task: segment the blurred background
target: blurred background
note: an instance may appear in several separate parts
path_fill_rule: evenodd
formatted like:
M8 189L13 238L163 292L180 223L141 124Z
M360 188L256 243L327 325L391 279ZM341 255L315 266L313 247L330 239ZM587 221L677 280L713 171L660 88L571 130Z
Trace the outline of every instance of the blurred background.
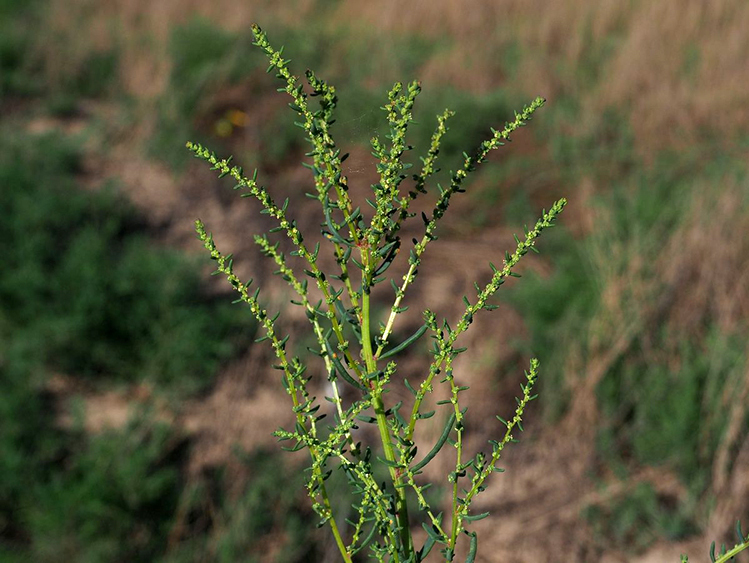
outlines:
M311 67L338 88L339 106L333 131L344 152L352 193L361 200L376 178L368 140L383 129L385 92L396 81L422 80L410 141L423 156L438 112L456 109L441 156L442 180L467 152L538 94L549 100L532 121L475 174L467 192L454 199L406 302L411 308L396 326L396 336L411 334L426 307L455 320L475 280L484 283L522 228L561 195L570 200L558 227L543 234L535 254L521 265L522 278L502 287L496 312L478 317L455 370L467 391L469 448L475 451L500 432L493 415L508 413L531 354L541 359L540 400L533 403L521 442L506 452L503 467L475 506L493 516L476 523L482 561L677 561L681 551L704 561L711 540L733 544L736 519L749 526L749 175L749 4L741 0L624 1L444 0L383 1L1 0L0 13L0 561L312 562L337 560L326 529L318 530L303 487L305 455L281 452L270 432L293 422L268 349L254 342L255 326L224 280L210 277L211 265L193 232L193 219L202 218L224 253L234 252L238 274L255 279L298 354L310 343L305 319L251 239L273 225L184 149L185 140L200 141L258 174L278 202L286 196L307 237L319 234L317 203L303 196L313 185L302 163L306 149L278 84L251 42L250 23L257 21L285 52L296 75ZM417 382L429 359L424 340L400 364L402 374ZM426 477L440 480L451 463L438 457ZM432 443L440 429L425 421L417 439ZM374 296L381 313L388 311L392 292L387 288ZM438 482L432 501L447 506L447 482ZM342 486L332 493L341 515L348 507ZM415 219L403 238L419 235L421 222ZM408 396L398 383L391 399Z

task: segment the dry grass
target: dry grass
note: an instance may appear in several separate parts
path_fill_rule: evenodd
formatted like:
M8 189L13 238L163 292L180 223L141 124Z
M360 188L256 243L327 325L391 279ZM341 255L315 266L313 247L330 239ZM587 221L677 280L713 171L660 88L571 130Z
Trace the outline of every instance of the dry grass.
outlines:
M695 190L683 226L671 235L670 239L663 249L662 271L659 276L666 284L675 288L678 292L671 319L673 324L693 333L700 330L707 318L713 319L724 333L734 333L749 317L749 261L749 216L746 212L749 201L749 183L746 178L721 177L716 180L716 185L705 185Z
M740 0L639 2L565 0L558 2L508 0L476 2L469 0L414 0L404 12L401 3L391 0L377 3L349 2L341 6L340 21L363 19L385 31L403 33L417 32L440 38L454 46L447 56L427 63L426 75L462 88L468 86L480 91L505 86L510 79L498 70L508 49L518 49L522 58L517 72L510 80L530 94L539 93L553 100L560 95L572 95L595 114L610 106L626 110L634 129L642 155L667 146L683 148L707 134L733 136L749 130L749 65L745 64L749 56L749 4ZM601 57L597 76L589 84L583 74L592 57Z
M523 1L415 0L405 10L400 2L389 0L382 2L344 2L337 10L333 21L344 28L407 34L415 32L439 39L449 46L434 59L427 61L420 76L425 83L448 84L483 92L513 83L513 88L549 97L572 96L596 114L611 106L626 111L634 128L642 155L667 146L682 148L709 133L732 137L749 129L749 64L749 5L741 0L640 2L566 0L550 4L540 0ZM148 100L164 92L170 64L165 52L171 27L199 15L228 30L246 32L251 21L260 20L267 25L300 24L316 10L314 0L269 4L221 0L213 3L193 0L95 2L54 0L48 12L48 33L40 48L52 81L84 62L87 53L117 45L123 58L121 81L127 92ZM504 60L510 51L520 53L516 71L509 77ZM587 75L592 60L595 74L592 78Z
M169 76L170 62L167 51L170 34L175 25L183 24L194 18L204 18L229 31L249 33L250 24L258 20L290 25L300 25L312 10L314 4L313 0L302 0L290 3L238 2L234 0L222 0L207 2L196 0L167 0L155 2L142 0L115 0L107 2L92 0L52 0L45 14L44 25L48 32L39 39L39 53L52 83L75 70L92 51L100 51L116 47L122 55L121 82L126 92L144 100L152 99L164 93Z
M600 115L607 107L624 113L633 129L638 153L646 158L665 147L682 149L707 136L732 139L749 131L749 33L749 4L741 0L636 2L566 0L549 4L540 0L521 1L415 0L404 11L402 3L389 0L382 2L344 2L336 9L331 23L358 33L417 33L437 39L447 47L425 62L419 74L426 88L434 89L447 84L481 93L512 85L514 90L547 96L552 104L561 97L571 97L589 109L588 116ZM171 62L167 54L170 29L194 17L205 17L228 31L247 32L250 23L258 19L268 26L301 24L315 12L315 0L285 3L179 0L156 2L121 0L110 2L52 0L38 54L53 84L85 63L88 53L116 47L121 56L120 83L124 91L147 103L166 93ZM589 125L585 118L572 126L580 133ZM153 107L142 115L143 123L153 122Z

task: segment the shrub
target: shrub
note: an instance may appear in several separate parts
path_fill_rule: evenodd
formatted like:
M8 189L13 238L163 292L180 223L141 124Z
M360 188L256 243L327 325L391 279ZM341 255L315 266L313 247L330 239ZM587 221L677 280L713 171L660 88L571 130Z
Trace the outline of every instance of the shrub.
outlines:
M223 467L204 472L199 481L183 494L183 503L178 512L181 516L173 525L180 533L174 536L177 540L164 558L165 563L198 563L203 561L261 563L271 562L286 563L323 560L325 548L315 537L314 528L308 525L309 518L313 517L312 510L304 505L304 476L281 458L281 453L261 448L251 452L234 451L249 476L238 491L235 483L230 482L228 469Z
M552 224L567 202L561 199L518 241L514 253L507 252L502 268L491 266L494 275L485 287L478 287L474 303L464 296L465 311L453 330L446 320L439 325L433 312L425 311L425 324L402 342L393 346L389 341L406 291L417 275L420 261L454 195L465 190L464 179L544 104L539 97L478 147L451 176L449 187L442 188L430 217L424 214L425 234L410 250L409 268L400 285L391 280L395 295L394 304L375 337L370 296L401 249L400 230L404 221L414 215L408 209L432 175L451 111L441 113L420 173L413 174L414 188L403 194L400 187L411 165L402 161L409 147L405 139L420 86L414 82L404 89L398 82L389 93L385 110L390 130L389 144L375 137L372 141L381 181L375 185L371 223L367 226L362 209L353 207L341 163L345 159L329 134L337 98L333 88L310 72L306 74L314 95L320 97L320 109L312 109L302 86L288 70L288 63L256 26L256 43L268 56L271 70L275 69L294 101L288 105L301 116L299 125L309 137L316 194L309 194L323 205L323 234L331 244L341 272L326 275L318 266L319 243L312 248L287 213L288 200L280 207L257 181L257 172L251 176L197 144L187 143L196 156L209 162L221 176L231 175L246 197L255 197L278 225L272 232L283 231L296 247L292 254L308 263L304 274L313 279L323 299L315 306L306 280L300 280L278 247L265 235L254 240L278 266L278 272L300 296L294 303L305 309L317 341L314 351L324 364L332 388L335 422L325 437L318 423L325 415L307 389L306 365L299 358L286 355L287 338L277 333L277 315L271 317L259 302L259 292L233 274L233 257L221 255L201 221L196 222L197 233L223 273L266 331L260 340L269 340L278 358L283 383L293 402L296 423L294 431L278 430L277 437L296 443L291 450L307 449L313 459L307 488L322 525L329 525L344 561L367 546L376 558L394 561L421 561L438 543L446 560L453 560L460 532L468 537L470 562L476 557L477 534L469 530L470 523L488 515L468 513L472 502L485 486L485 481L495 470L502 451L522 425L521 419L538 374L538 361L533 359L517 410L508 421L498 416L506 431L500 440L492 442L491 454L478 453L472 458L463 458L463 422L466 410L459 406L459 394L466 389L454 381L452 362L464 349L454 345L478 312L495 308L488 302L513 271L520 258L535 247L537 236ZM386 408L383 397L396 370L396 362L381 363L415 342L429 329L434 337L434 360L425 379L416 389L406 382L415 399L410 415L400 413L401 403ZM455 470L449 474L453 499L449 526L431 509L418 476L449 439L456 449ZM450 390L444 428L438 441L426 455L419 455L413 439L416 422L436 414L421 411L422 402L439 374ZM333 513L326 486L333 463L346 474L354 495L358 497L356 521L350 521L350 532L342 531ZM429 538L418 550L411 535L407 489L416 497ZM381 438L383 457L353 439L359 422L376 424ZM339 381L358 390L361 397L345 407L339 389ZM374 467L381 464L389 470L390 487L381 486L374 476ZM361 285L355 289L354 271L361 270ZM347 326L356 342L349 341L343 327ZM336 289L330 280L338 280L342 287ZM467 488L460 492L461 478Z
M4 127L0 139L0 255L3 261L0 296L0 443L0 560L81 561L148 560L165 549L166 536L182 486L180 473L182 440L171 429L143 417L127 427L88 438L80 428L66 428L60 423L66 401L48 385L52 372L80 378L88 389L149 380L159 392L180 397L206 389L219 366L255 333L252 325L234 306L205 297L195 271L195 261L159 247L145 235L144 221L114 188L90 193L79 188L76 176L81 173L79 148L75 142L58 135L34 136L14 133Z
M69 560L103 562L122 560L150 561L165 550L167 537L182 488L179 464L183 442L170 426L141 415L132 419L125 428L108 430L91 438L80 451L73 451L67 471L51 473L48 480L35 484L34 502L23 506L24 519L31 534L30 543L34 559L42 561Z
M74 178L80 162L76 147L59 136L17 137L5 134L0 153L0 210L6 218L0 225L0 253L4 258L5 271L0 280L0 307L11 330L13 346L32 347L46 367L96 379L130 381L150 379L189 394L206 387L220 362L229 357L247 335L248 323L225 303L212 303L203 296L193 262L175 252L158 247L143 234L145 225L133 208L112 187L96 193L81 192Z
M429 309L424 314L425 322L414 334L394 346L390 341L395 320L407 308L402 306L404 294L417 275L424 250L436 237L435 230L455 194L465 191L464 181L493 149L497 149L545 103L538 97L500 131L494 130L473 155L464 154L464 160L445 187L441 186L432 214L422 214L425 235L410 248L407 271L400 284L390 279L395 296L391 309L375 331L371 290L382 281L403 246L399 233L405 220L411 218L410 203L427 190L451 112L441 113L421 170L412 175L413 187L404 193L401 186L411 165L402 159L413 148L405 142L414 104L421 89L416 81L405 88L398 82L389 93L385 107L390 135L371 139L380 180L372 186L374 192L369 221L360 207L355 208L341 164L346 158L330 134L337 100L335 89L309 70L306 77L314 97L319 97L319 107L313 107L302 83L289 71L289 61L269 43L263 31L254 26L255 44L263 50L287 93L309 143L315 193L307 194L322 205L322 235L331 244L339 271L323 273L318 260L322 245L308 243L288 210L289 199L279 206L258 182L258 172L248 175L229 159L221 159L200 144L188 143L188 148L221 176L231 176L243 196L258 199L264 211L278 222L270 233L283 232L295 247L291 255L306 263L302 273L313 280L315 290L300 276L280 249L266 234L254 240L278 268L277 272L299 296L293 303L304 308L317 341L312 353L324 365L332 393L334 423L325 430L318 423L327 415L308 388L307 364L287 350L288 337L280 334L276 315L270 315L259 300L259 290L250 291L252 280L244 282L234 274L232 255L222 255L203 223L196 220L196 231L218 266L216 272L225 276L255 317L277 356L282 382L293 403L295 429L275 432L279 440L292 442L291 451L306 449L312 459L307 489L322 526L329 525L342 559L347 561L367 546L377 560L421 562L437 544L445 560L453 561L461 532L467 536L467 562L475 561L478 539L470 524L489 515L470 513L471 503L485 487L486 478L498 469L497 462L516 429L522 430L522 417L538 375L539 362L532 358L517 409L509 420L496 416L507 429L500 440L491 441L491 452L464 458L463 437L466 409L460 407L459 394L467 388L456 384L452 361L466 349L455 345L458 337L466 331L477 313L495 308L488 302L513 271L520 258L533 249L540 233L552 225L567 201L559 199L518 242L514 253L506 252L502 267L491 266L493 277L483 289L477 283L474 301L464 296L465 310L453 328L447 320L440 323ZM387 406L384 400L398 365L391 359L429 331L432 335L434 359L424 380L417 387L403 381L415 398L409 415L401 402ZM424 493L427 486L418 475L447 442L456 450L455 468L447 477L453 492L449 519L433 510ZM442 401L445 423L439 439L426 455L419 454L413 438L417 421L436 415L420 409L436 378L449 388L450 399ZM332 473L339 469L348 480L358 516L344 529L331 504L327 488ZM413 543L408 495L414 496L428 537L421 549ZM356 440L360 423L376 424L381 438L381 455ZM720 562L749 546L738 527L739 545L728 553L723 547ZM350 385L359 395L349 404L345 404L338 385ZM374 476L377 467L387 468L391 482L382 483Z

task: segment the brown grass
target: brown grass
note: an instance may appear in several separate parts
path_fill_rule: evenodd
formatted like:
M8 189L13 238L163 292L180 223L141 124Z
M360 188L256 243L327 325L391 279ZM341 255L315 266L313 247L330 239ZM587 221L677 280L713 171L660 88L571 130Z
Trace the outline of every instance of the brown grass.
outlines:
M625 112L633 126L641 155L667 146L682 148L708 134L732 137L749 130L749 38L749 4L740 0L673 0L662 2L574 1L509 0L476 2L471 0L414 0L405 10L401 2L388 0L381 2L344 2L339 6L333 21L344 28L401 34L418 33L445 41L451 47L426 63L420 78L426 83L447 84L483 92L513 83L513 88L554 98L570 94L596 114L610 106ZM248 32L249 23L259 19L267 25L301 24L315 12L315 0L269 4L223 0L208 3L191 0L94 2L54 0L48 12L47 33L41 49L52 81L84 61L87 53L116 45L123 53L122 82L127 92L148 100L164 92L170 64L165 52L171 28L193 17L203 17L230 31ZM521 53L518 71L510 77L502 60L510 47ZM596 72L592 81L586 78L592 59Z
M509 78L497 70L508 47L517 45L522 55L519 72L510 79L526 92L554 98L563 94L572 95L595 114L610 106L624 110L631 120L642 155L667 146L682 148L707 134L733 136L749 130L749 38L749 4L740 0L641 2L567 0L558 2L509 0L476 2L469 0L416 0L404 11L401 3L393 0L382 2L347 2L341 7L341 21L362 19L384 31L403 33L418 32L452 42L456 47L447 55L428 63L426 74L459 87L469 86L481 91L506 85ZM599 64L598 78L588 84L580 74L602 48L610 52Z

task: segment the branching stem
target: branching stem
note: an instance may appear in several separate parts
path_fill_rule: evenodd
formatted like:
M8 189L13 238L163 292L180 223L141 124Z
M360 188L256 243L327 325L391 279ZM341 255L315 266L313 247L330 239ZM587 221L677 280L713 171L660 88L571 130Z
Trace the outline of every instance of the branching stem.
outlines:
M196 156L208 162L220 177L231 176L244 197L254 197L277 225L270 232L283 232L295 247L292 253L306 262L304 273L314 280L323 299L316 305L310 301L306 279L295 273L277 247L265 235L254 240L278 266L278 273L296 292L310 322L317 346L307 348L322 360L332 386L336 420L327 430L317 424L328 413L318 414L320 407L307 385L306 365L286 351L288 336L280 338L275 327L276 316L270 318L255 294L233 273L231 256L221 256L201 222L196 222L197 233L222 272L249 307L265 334L279 361L283 384L291 397L295 423L294 431L279 429L274 434L281 440L293 440L292 452L306 447L312 460L306 488L315 510L329 526L344 562L351 563L353 555L368 545L375 560L390 563L421 563L436 543L446 561L453 561L461 531L470 537L468 561L474 561L478 536L465 528L466 523L486 516L469 514L470 502L484 487L515 427L522 429L521 418L537 375L538 362L533 360L514 418L507 424L507 432L488 458L481 452L464 463L464 409L459 406L459 394L468 387L457 386L453 373L453 359L465 349L454 348L457 338L466 331L479 310L493 308L488 302L525 255L545 228L551 227L567 201L559 200L520 241L512 256L507 252L502 270L494 267L491 282L478 291L474 304L464 297L465 309L454 330L446 323L440 328L433 313L425 311L425 325L385 353L407 290L414 281L427 245L437 238L436 229L454 194L463 192L466 178L530 118L545 101L538 97L478 148L451 177L447 189L439 186L439 195L430 215L423 214L425 233L411 248L407 272L398 285L391 279L396 294L385 323L380 325L379 336L373 335L372 291L401 251L399 230L410 216L409 207L419 193L427 193L426 182L437 170L435 164L451 113L448 109L440 116L420 173L413 175L414 188L404 194L400 188L411 165L402 159L413 147L407 144L406 135L421 86L416 80L405 87L398 82L389 93L385 108L389 129L388 142L372 139L373 154L378 158L379 183L374 185L374 212L368 226L359 208L354 209L342 163L346 158L336 146L330 130L337 101L335 89L309 71L306 76L313 93L308 94L283 57L283 49L273 49L260 27L252 26L256 44L266 55L292 101L289 105L300 117L298 124L312 146L304 165L313 172L315 194L323 209L322 233L331 244L341 274L328 275L318 266L319 243L309 248L295 221L287 214L288 199L280 207L257 181L257 170L250 178L238 167L198 144L187 143ZM388 409L383 399L397 366L392 360L379 370L378 363L407 349L429 328L434 334L434 358L418 390L405 383L415 396L409 419L401 413L402 401ZM443 365L450 390L451 411L442 432L430 450L415 462L418 448L413 439L417 420L429 418L436 412L421 413L421 407ZM451 522L443 524L442 513L435 514L424 493L428 485L416 482L422 470L450 442L456 449L455 469L448 477L452 485ZM348 520L349 530L339 529L325 484L335 468L342 470L357 500L358 519ZM376 482L371 448L355 443L352 433L359 428L358 421L377 424L383 457L376 456L388 469L392 486ZM406 491L414 492L429 538L420 550L414 548ZM349 383L360 395L345 408L339 382ZM361 270L361 288L355 290L351 274L355 266ZM469 469L473 471L470 490L459 488ZM319 109L310 108L308 96L319 96ZM350 343L343 332L345 326L354 336ZM335 288L330 280L339 280L343 287Z

